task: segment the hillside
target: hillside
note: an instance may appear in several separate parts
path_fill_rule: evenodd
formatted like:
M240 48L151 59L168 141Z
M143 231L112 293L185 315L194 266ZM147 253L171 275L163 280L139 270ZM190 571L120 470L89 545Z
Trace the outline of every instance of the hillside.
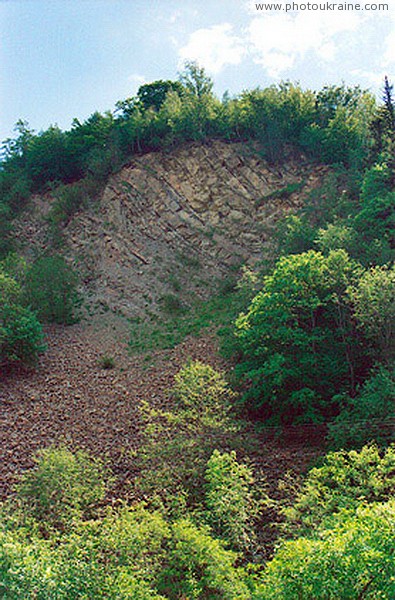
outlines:
M266 247L271 244L272 227L279 217L301 206L311 190L321 184L329 168L322 166L314 166L299 154L274 167L261 157L258 145L212 141L204 144L188 143L169 152L161 151L149 153L135 158L110 178L97 202L86 207L72 217L62 231L64 247L62 251L81 273L85 291L94 310L105 307L128 316L140 315L166 295L176 291L181 300L187 303L191 293L205 298L217 281L242 264L253 264L262 259ZM46 216L54 201L52 195L36 196L28 213L23 213L16 226L18 240L28 256L45 251L50 243Z
M368 94L357 88L326 87L320 92L305 91L289 83L218 101L211 93L210 82L196 65L190 65L185 87L162 81L147 85L157 104L143 96L118 103L115 113L94 114L84 124L76 120L68 133L53 127L37 135L20 121L17 139L8 141L0 174L0 493L0 596L14 600L36 599L217 600L371 599L395 597L393 552L395 468L394 425L395 220L394 105L388 80L386 105L376 108Z

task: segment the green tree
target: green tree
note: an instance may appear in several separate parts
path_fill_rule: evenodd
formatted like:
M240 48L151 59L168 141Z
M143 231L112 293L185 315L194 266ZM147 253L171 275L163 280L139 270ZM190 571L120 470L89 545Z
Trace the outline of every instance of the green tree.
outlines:
M173 91L181 95L182 95L183 88L181 83L177 81L164 80L159 80L154 82L140 86L140 87L136 95L146 110L153 108L157 111L159 111L166 99L166 97L169 91Z
M337 400L341 408L340 413L335 420L329 423L329 443L336 448L356 448L374 440L382 445L394 440L394 426L395 408L394 404L395 392L395 372L391 366L387 369L381 366L373 371L371 375L363 384L355 397L351 398L348 394L339 396Z
M69 324L73 323L76 317L75 310L78 303L77 287L78 279L75 273L61 256L45 256L34 262L26 274L26 282L25 295L27 303L35 310L41 319L50 322Z
M71 452L65 447L53 447L40 451L35 458L35 467L23 475L17 488L18 497L22 504L24 511L47 526L60 528L69 527L73 521L92 518L99 504L104 498L107 486L105 469L102 462L92 458L83 451Z
M205 476L206 482L206 501L208 522L221 537L235 549L245 549L251 546L253 539L253 521L257 507L254 501L252 491L253 478L251 469L246 465L238 462L234 451L230 453L226 452L222 453L215 449L208 462Z
M22 291L20 286L15 279L6 273L0 264L0 363L4 364L18 362L34 362L37 358L39 353L44 350L42 328L34 313L23 306L21 301L22 295Z
M355 283L348 288L347 292L353 305L354 314L360 328L364 331L365 335L373 340L380 349L380 358L391 365L395 350L394 328L395 318L395 264L390 267L385 265L371 268L363 273Z
M316 251L280 258L272 274L264 278L262 291L254 298L246 314L241 314L236 321L235 334L238 340L241 357L235 371L246 387L244 398L254 407L263 409L263 414L275 418L313 420L332 412L331 399L334 394L345 389L354 393L356 384L365 367L359 337L353 325L345 291L361 270L343 250L331 251L327 257Z

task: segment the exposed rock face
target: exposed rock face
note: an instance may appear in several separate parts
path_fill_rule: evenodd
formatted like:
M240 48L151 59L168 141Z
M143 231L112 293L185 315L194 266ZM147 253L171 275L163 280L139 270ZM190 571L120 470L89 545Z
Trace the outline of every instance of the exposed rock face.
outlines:
M168 152L151 153L135 158L109 181L98 206L77 214L66 228L67 254L77 258L94 300L130 316L141 312L149 306L154 307L159 297L174 292L186 299L192 293L204 295L214 279L226 274L232 266L247 262L252 263L262 257L263 248L269 243L272 226L281 215L301 205L310 191L320 183L327 170L323 167L315 167L303 160L288 161L279 167L269 165L252 145L214 141L207 144L189 144Z

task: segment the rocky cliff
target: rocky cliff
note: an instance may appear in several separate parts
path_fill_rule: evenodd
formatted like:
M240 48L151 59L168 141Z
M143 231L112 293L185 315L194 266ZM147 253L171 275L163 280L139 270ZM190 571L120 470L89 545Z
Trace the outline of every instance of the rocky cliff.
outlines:
M160 298L173 293L187 302L191 293L204 296L215 281L242 263L253 263L261 259L270 239L274 223L283 214L300 206L314 187L320 184L326 172L325 167L313 166L301 157L289 159L279 166L269 165L261 155L257 146L213 141L205 144L190 144L165 152L156 152L137 157L110 178L98 203L75 215L64 229L65 254L79 266L85 286L85 290L93 305L101 305L130 316L140 314L149 307L155 308ZM47 242L42 232L43 216L51 201L36 200L27 225L25 220L20 235L29 247L44 248Z

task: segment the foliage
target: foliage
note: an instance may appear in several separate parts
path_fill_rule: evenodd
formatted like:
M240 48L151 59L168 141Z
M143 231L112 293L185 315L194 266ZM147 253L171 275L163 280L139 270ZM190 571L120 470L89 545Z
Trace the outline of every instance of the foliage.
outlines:
M183 87L180 82L167 80L168 81L159 80L154 82L142 85L138 90L137 95L138 98L146 110L153 108L157 111L159 111L164 103L169 90L177 93L181 96L183 92Z
M71 452L65 447L56 448L52 447L41 451L35 458L35 468L27 472L22 476L18 489L18 496L25 511L38 520L50 526L62 529L69 526L73 520L91 518L106 494L105 471L103 465L99 460L92 458L83 451Z
M202 526L198 527L189 520L184 518L174 523L172 529L173 533L167 566L164 570L159 586L159 591L165 594L171 600L176 600L183 597L193 599L247 600L250 596L248 589L242 579L242 575L233 566L236 559L236 554L224 549L220 541L212 538L209 529Z
M78 304L77 285L78 281L77 276L61 256L53 256L44 256L36 260L27 271L26 277L25 296L28 303L37 313L41 319L50 322L69 324L75 322L75 310Z
M366 336L373 339L380 348L382 359L390 363L395 351L395 342L393 329L395 321L395 265L373 267L365 272L355 283L348 288L347 292L352 302L354 314L360 328L362 328Z
M340 413L335 420L329 423L329 443L338 448L357 448L373 440L383 445L394 439L394 417L395 408L394 404L395 392L395 373L380 366L373 373L365 382L355 397L351 398L347 395L338 397L337 401L341 407Z
M104 355L102 356L101 356L98 362L99 366L103 369L106 370L113 369L115 366L115 361L114 357L108 355Z
M196 361L190 363L177 374L170 398L173 410L156 410L143 405L142 417L145 423L143 444L136 455L136 461L142 472L136 482L136 491L154 497L169 510L177 512L187 502L193 508L202 499L204 474L207 462L214 449L221 446L224 442L229 443L228 434L234 427L229 417L230 403L232 392L221 374L208 365ZM156 451L159 444L162 452Z
M285 510L289 520L295 523L301 523L306 530L311 532L321 525L328 526L335 516L340 514L343 509L356 509L360 505L367 503L379 503L388 501L393 497L395 486L395 446L389 447L382 453L376 445L367 445L360 450L342 451L332 452L326 455L323 465L312 469L309 473L292 507Z
M30 363L35 361L39 353L44 349L43 340L42 328L35 315L32 311L22 305L22 291L20 286L16 280L5 271L5 262L0 267L0 363L4 363L25 362Z
M253 536L252 522L257 511L257 507L253 497L252 490L253 477L251 469L247 465L237 462L235 451L222 453L215 449L208 462L205 474L206 482L206 493L207 519L217 533L235 549L247 549L251 544Z
M175 376L175 382L173 388L173 393L178 405L178 413L183 410L187 410L189 414L201 419L208 415L218 415L225 414L229 409L229 400L232 396L232 392L223 375L210 366L199 361L195 361L188 364L179 371Z
M330 600L357 600L364 598L373 600L382 599L390 600L395 595L395 584L393 535L395 524L395 504L393 500L384 504L377 504L366 507L362 505L355 511L346 511L337 517L330 528L321 529L315 538L300 538L283 543L267 566L263 579L264 583L254 597L258 600L293 600L297 598L312 600L323 598Z
M38 354L44 350L42 328L35 315L32 311L20 305L0 304L0 363L7 363L21 362L30 363L34 363L38 356Z
M264 278L263 289L252 301L246 314L242 314L237 318L235 333L240 345L241 358L234 372L248 385L244 397L255 408L262 407L267 416L289 418L300 417L304 420L316 420L322 414L330 414L332 396L340 389L355 390L355 379L363 368L357 350L360 344L352 323L349 307L346 300L346 289L359 273L359 268L343 250L331 251L328 256L314 251L283 257L277 263L272 274Z

